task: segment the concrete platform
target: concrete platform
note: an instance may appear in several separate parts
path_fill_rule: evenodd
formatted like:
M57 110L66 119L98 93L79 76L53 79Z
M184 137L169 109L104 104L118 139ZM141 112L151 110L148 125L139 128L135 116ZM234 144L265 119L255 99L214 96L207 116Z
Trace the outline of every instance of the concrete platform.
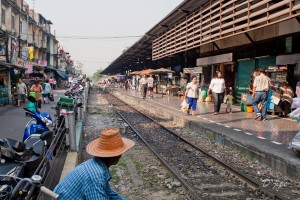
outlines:
M288 144L294 136L299 130L295 121L288 118L282 118L268 115L268 121L264 122L253 120L253 113L240 112L240 108L234 105L233 113L225 113L225 105L222 105L221 113L218 115L213 115L213 103L198 103L196 116L189 116L180 110L181 99L176 97L156 95L151 99L142 99L140 93L132 90L125 91L120 89L112 92L120 98L130 104L142 106L142 107L159 116L172 120L179 125L187 128L196 133L205 134L207 137L212 138L216 141L224 144L240 151L249 156L258 160L262 163L286 175L293 180L300 181L300 158L292 150L288 148Z

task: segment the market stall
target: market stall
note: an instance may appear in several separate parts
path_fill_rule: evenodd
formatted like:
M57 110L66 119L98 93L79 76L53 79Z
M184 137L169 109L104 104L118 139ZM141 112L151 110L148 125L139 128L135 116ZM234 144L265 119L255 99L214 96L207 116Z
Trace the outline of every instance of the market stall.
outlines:
M155 88L155 92L158 93L170 95L177 95L180 89L179 85L176 84L176 81L172 81L174 77L173 76L174 71L168 69L162 68L158 68L160 69L153 70L150 74L156 75L155 76L157 80L157 84Z

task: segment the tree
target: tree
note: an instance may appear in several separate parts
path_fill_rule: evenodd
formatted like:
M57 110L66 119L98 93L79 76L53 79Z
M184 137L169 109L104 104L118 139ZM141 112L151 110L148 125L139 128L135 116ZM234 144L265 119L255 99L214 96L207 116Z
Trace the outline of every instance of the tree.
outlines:
M94 83L95 82L99 81L102 76L102 74L99 74L103 71L101 70L97 70L93 75L92 80L93 78Z

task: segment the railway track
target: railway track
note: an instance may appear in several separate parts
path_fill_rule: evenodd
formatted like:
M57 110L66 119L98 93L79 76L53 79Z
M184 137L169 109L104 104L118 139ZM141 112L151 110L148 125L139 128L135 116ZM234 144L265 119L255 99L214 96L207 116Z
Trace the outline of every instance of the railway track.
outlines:
M107 98L114 107L116 111L148 147L187 189L190 199L207 199L211 200L218 199L279 199L286 199L274 190L264 188L259 181L252 178L205 151L191 142L186 140L172 131L160 124L150 117L140 112L111 94L103 93L103 97ZM230 172L230 176L224 172Z

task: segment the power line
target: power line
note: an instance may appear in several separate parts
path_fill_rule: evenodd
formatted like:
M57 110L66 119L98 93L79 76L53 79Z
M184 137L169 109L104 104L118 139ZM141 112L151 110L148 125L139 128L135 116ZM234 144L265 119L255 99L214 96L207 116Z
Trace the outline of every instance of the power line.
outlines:
M114 39L118 39L135 38L139 38L143 36L70 36L64 35L66 36L56 36L56 38L67 39L84 39L101 40ZM34 35L34 34L26 33L20 33L21 35L30 36ZM35 34L36 38L37 37L41 37L44 35L42 34Z

